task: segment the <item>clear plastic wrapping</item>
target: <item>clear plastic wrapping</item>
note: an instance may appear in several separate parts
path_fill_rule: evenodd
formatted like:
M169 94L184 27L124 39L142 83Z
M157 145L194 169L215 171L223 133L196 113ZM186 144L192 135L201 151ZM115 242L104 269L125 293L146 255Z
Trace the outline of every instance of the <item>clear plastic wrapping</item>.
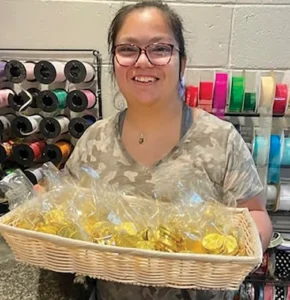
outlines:
M214 199L204 197L205 191L200 191L202 185L196 180L183 180L181 174L170 174L168 178L164 172L157 174L154 180L154 190L149 194L142 193L142 187L139 193L132 193L131 189L117 189L103 180L101 174L87 166L80 166L76 178L65 172L61 172L49 166L44 167L45 172L46 192L38 194L18 207L6 220L7 224L28 230L32 230L61 236L67 238L78 239L104 245L154 250L158 251L173 252L227 255L245 255L244 236L235 222L234 215L226 206ZM234 198L230 206L235 207ZM173 183L176 188L172 189Z

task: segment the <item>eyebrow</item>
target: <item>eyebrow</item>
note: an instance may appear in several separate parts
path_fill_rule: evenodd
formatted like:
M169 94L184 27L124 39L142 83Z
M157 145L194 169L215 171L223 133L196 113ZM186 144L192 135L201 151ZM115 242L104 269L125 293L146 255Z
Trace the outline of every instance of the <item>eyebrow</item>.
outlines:
M166 40L166 41L174 43L173 42L172 38L169 37L169 36L156 36L146 42L150 43L148 44L158 42L162 40ZM121 38L123 44L124 42L129 43L135 43L137 44L141 42L140 39L128 36L127 38L126 36Z

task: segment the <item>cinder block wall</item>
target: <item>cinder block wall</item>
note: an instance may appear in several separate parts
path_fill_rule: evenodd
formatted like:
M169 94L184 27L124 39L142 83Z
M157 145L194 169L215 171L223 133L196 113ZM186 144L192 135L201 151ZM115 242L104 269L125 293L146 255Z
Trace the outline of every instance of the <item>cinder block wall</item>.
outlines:
M177 1L167 0L183 18L186 30L188 61L188 70L186 80L190 84L194 72L200 69L267 70L274 68L279 72L290 68L290 0L181 0ZM104 116L109 116L114 112L113 99L115 92L109 73L106 39L107 31L110 21L117 9L125 3L124 1L70 0L0 0L0 47L35 48L96 48L102 53L103 61L103 96Z

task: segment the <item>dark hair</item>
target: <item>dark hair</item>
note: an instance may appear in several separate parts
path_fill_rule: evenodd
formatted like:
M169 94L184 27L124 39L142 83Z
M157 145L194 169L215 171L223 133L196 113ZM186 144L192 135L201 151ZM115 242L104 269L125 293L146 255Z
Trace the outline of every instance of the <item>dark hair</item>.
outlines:
M110 56L110 60L114 70L114 50L116 38L126 18L131 12L147 8L154 8L158 9L164 13L167 17L169 25L171 28L179 47L180 65L181 67L181 59L186 56L185 43L183 33L183 26L182 21L179 15L172 9L168 5L164 3L160 0L144 0L134 4L126 5L119 10L116 14L110 26L107 39L109 50Z

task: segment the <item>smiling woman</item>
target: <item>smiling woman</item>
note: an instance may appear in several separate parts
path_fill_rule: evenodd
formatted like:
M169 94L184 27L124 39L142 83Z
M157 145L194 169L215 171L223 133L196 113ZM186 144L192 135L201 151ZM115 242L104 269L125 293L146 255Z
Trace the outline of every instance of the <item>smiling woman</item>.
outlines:
M170 193L174 195L177 182L168 182L179 173L185 188L188 182L188 187L199 181L198 191L203 199L215 199L225 204L235 201L239 207L248 207L260 232L263 248L267 249L272 233L271 224L260 193L263 189L253 162L252 156L240 135L230 123L221 120L197 108L193 109L187 107L179 94L179 88L186 64L185 46L181 19L168 5L158 1L143 1L120 8L113 20L109 30L108 43L112 61L113 72L121 92L126 99L128 108L114 116L96 123L89 128L78 142L72 155L67 164L69 171L74 174L78 171L74 168L81 163L85 163L99 171L102 178L109 183L121 189L135 193L152 195L155 187L153 183L156 176L161 173L166 175L166 186L171 187ZM231 299L228 292L214 292L133 286L102 281L98 281L97 288L98 299L111 300L130 300L153 299L163 300L186 299Z

